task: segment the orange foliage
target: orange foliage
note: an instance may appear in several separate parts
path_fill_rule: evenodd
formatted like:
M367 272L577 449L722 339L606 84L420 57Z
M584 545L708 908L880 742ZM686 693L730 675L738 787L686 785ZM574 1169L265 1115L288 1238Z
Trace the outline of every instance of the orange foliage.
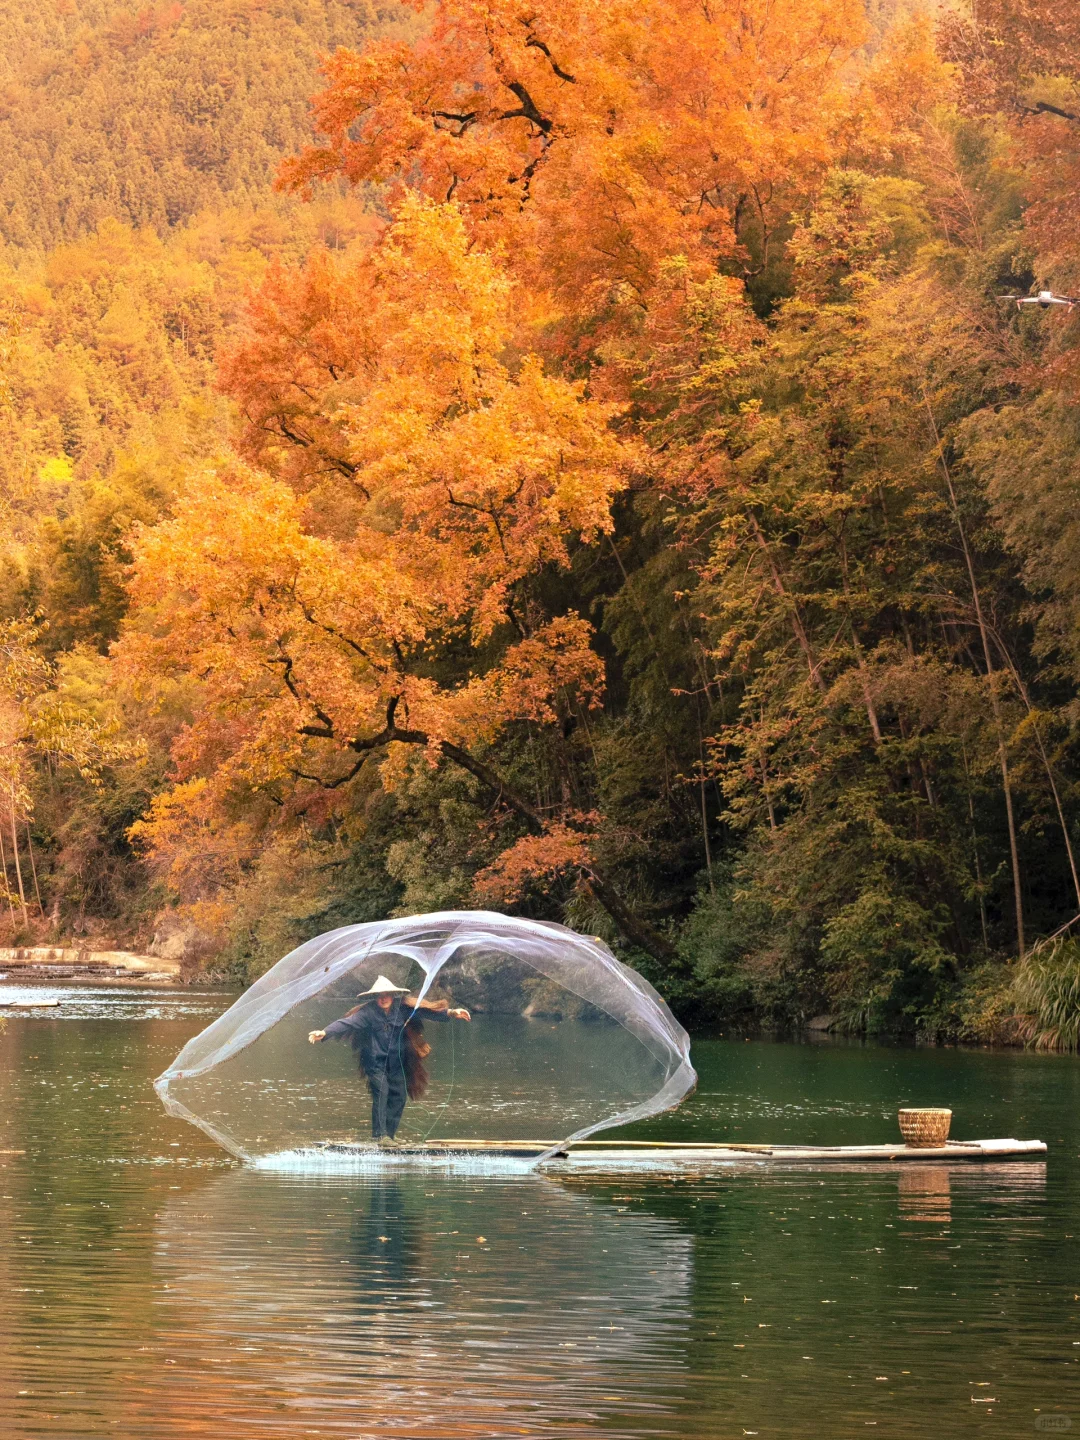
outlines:
M748 256L739 243L744 227L755 231L761 249L780 219L832 161L854 98L843 69L864 38L863 4L856 0L543 0L525 9L502 0L443 0L427 33L414 43L379 41L358 52L341 48L324 65L329 87L315 99L315 123L328 142L285 164L281 183L296 188L333 175L414 186L436 200L455 199L486 243L505 243L514 266L578 325L620 307L645 304L662 257L680 252L706 268L720 257Z
M279 801L299 780L338 788L370 753L395 740L438 749L492 737L511 720L553 720L559 703L598 704L603 670L589 643L591 628L576 615L546 616L526 583L544 568L568 564L571 537L591 538L611 527L611 503L623 485L623 458L604 408L527 358L513 375L500 358L508 336L508 288L489 259L471 248L457 211L416 199L405 204L380 247L346 268L318 256L298 279L290 307L286 272L273 274L253 313L254 335L224 363L250 421L245 448L277 475L225 459L193 476L169 518L137 538L132 590L144 618L120 644L120 661L139 677L190 672L200 676L204 700L177 753L186 774L213 772L217 795L267 793ZM489 661L464 678L439 680L439 653L462 642L488 647Z
M541 564L565 564L568 532L590 539L610 525L609 508L618 480L619 446L605 431L609 411L583 398L583 386L549 377L538 360L527 357L513 375L502 358L511 338L510 286L490 257L471 248L458 211L411 198L380 246L345 266L318 252L299 273L278 268L254 300L249 338L222 357L222 383L239 401L247 424L240 443L249 457L310 494L307 513L314 528L328 534L350 533L358 523L377 549L380 535L408 534L409 567L458 611L474 610L474 634L481 637L506 618L510 587Z
M509 905L518 901L531 882L538 880L550 880L569 871L589 871L592 862L591 847L595 840L595 826L600 816L591 813L572 817L577 823L592 826L592 830L575 829L562 822L548 823L540 835L523 837L501 854L496 861L478 874L473 887L474 897L483 904Z
M131 591L137 613L118 649L119 665L149 689L159 676L198 677L193 717L173 747L181 798L191 792L191 821L169 798L137 830L179 894L212 885L214 866L182 867L208 825L207 851L239 843L236 816L257 827L302 810L323 818L372 757L387 790L408 780L401 746L468 770L530 830L479 874L475 893L486 900L517 900L528 883L576 872L629 938L661 955L671 946L639 924L592 862L598 834L611 819L579 810L565 745L584 713L601 705L605 671L578 603L591 603L590 588L552 583L581 548L614 531L613 506L645 455L633 425L666 427L669 455L650 464L690 490L680 444L705 426L714 444L738 410L752 426L745 371L768 331L749 306L747 280L776 300L777 245L829 174L853 155L889 162L918 144L919 109L944 78L924 22L909 24L867 62L863 0L540 0L527 13L501 0L443 0L415 40L384 36L360 52L340 49L329 59L314 118L326 142L284 165L282 186L303 191L325 178L383 186L392 219L367 249L313 252L301 268L273 265L252 301L243 334L219 352L220 383L240 409L239 450L192 474L166 520L136 536ZM490 749L511 726L547 727L559 774L558 798L516 790L487 765ZM139 316L121 305L107 318L110 353L135 349ZM600 402L598 395L634 395L634 413ZM559 356L562 374L553 374L531 348Z
M179 3L166 3L158 6L146 6L137 12L119 11L111 19L105 32L105 38L119 49L126 50L145 40L169 30L178 25L184 15L184 6Z
M938 52L933 22L925 13L899 19L887 33L862 78L849 112L852 152L875 166L908 165L925 143L925 118L935 105L945 104L956 97L956 71Z
M247 822L231 823L222 816L214 801L213 790L203 778L179 784L154 800L147 818L132 826L129 833L134 841L152 848L156 871L174 894L185 900L197 899L205 892L236 881L255 853L257 831Z
M933 518L958 418L991 396L1006 409L1032 368L1004 373L989 351L1008 347L1080 387L1075 315L1006 314L989 296L1050 270L1059 289L1080 285L1080 23L1069 0L980 0L975 17L943 19L953 64L937 54L929 20L861 0L84 0L0 10L10 74L0 88L0 613L41 612L42 682L0 713L10 743L28 757L3 782L22 785L83 910L86 876L127 858L122 833L132 814L148 809L130 833L195 928L219 934L312 859L310 895L337 872L350 915L398 905L520 900L531 881L604 907L632 943L670 954L619 896L655 914L687 911L705 865L709 900L726 906L730 876L755 873L768 909L792 876L826 841L791 839L805 796L808 828L835 798L825 787L830 757L844 756L843 797L876 796L882 826L913 816L918 867L927 842L908 778L890 770L890 704L880 687L898 625L918 660L963 667L952 590L940 624L931 595L947 586L956 538L942 541ZM897 357L923 333L927 387L948 350L954 409L933 403L945 448L927 452ZM282 155L312 139L306 100L317 53L332 52L313 108L320 138L280 172L284 189L332 182L320 206L258 205ZM945 816L958 769L919 754L929 824ZM955 812L956 834L993 829L993 806ZM1006 553L991 543L986 595L1007 575ZM1031 643L999 608L1021 669ZM991 533L987 496L971 498L972 523ZM1009 123L1027 168L1009 178ZM823 886L791 879L792 910ZM610 711L596 619L616 682ZM64 787L93 824L68 824ZM956 893L977 893L988 936L982 874ZM147 747L123 741L123 725L147 729ZM818 908L804 933L832 933ZM431 772L449 758L469 779Z

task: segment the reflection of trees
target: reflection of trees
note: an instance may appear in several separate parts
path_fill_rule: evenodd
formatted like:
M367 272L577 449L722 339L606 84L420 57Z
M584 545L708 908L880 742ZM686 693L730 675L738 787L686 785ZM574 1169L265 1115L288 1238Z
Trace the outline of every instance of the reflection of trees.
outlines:
M773 1168L749 1162L706 1176L673 1170L559 1176L565 1187L638 1220L675 1218L695 1246L685 1352L691 1406L679 1414L678 1431L687 1440L704 1440L751 1431L798 1440L855 1435L870 1421L891 1434L935 1433L936 1420L970 1375L1007 1376L1012 1404L1039 1406L1047 1375L1017 1353L1036 1336L1050 1354L1063 1312L1047 1305L1047 1250L1031 1243L1047 1230L1046 1167L1040 1163ZM912 1386L890 1400L877 1373ZM964 1416L948 1433L964 1431Z
M0 1370L7 1392L0 1406L0 1434L7 1440L32 1434L72 1440L105 1432L141 1438L157 1432L123 1421L128 1406L154 1385L164 1357L158 1347L137 1354L154 1336L155 1296L147 1281L146 1228L163 1172L152 1161L167 1161L182 1153L167 1144L177 1130L163 1119L149 1082L183 1040L221 1006L216 997L168 996L168 1018L127 1025L111 1020L15 1019L0 1036L0 1149L14 1148L17 1154L0 1157ZM72 992L67 1010L94 1003L92 991ZM155 1005L153 996L131 996L147 1011ZM202 1163L217 1167L220 1162L212 1153Z
M157 1224L155 1268L167 1295L159 1329L176 1364L158 1375L157 1403L176 1417L176 1433L200 1433L200 1418L220 1436L236 1425L256 1423L266 1437L293 1436L309 1423L356 1436L458 1437L665 1433L687 1377L683 1346L692 1269L691 1244L675 1220L625 1214L532 1174L483 1179L404 1173L392 1180L282 1178L236 1171L168 1207Z

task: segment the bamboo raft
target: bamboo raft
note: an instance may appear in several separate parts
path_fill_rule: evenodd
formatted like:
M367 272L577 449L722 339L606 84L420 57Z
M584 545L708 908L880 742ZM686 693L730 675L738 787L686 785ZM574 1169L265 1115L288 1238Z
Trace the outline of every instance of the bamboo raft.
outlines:
M618 1169L649 1162L704 1169L748 1161L774 1165L871 1164L967 1163L1038 1160L1048 1152L1044 1141L1006 1138L948 1142L940 1147L914 1147L903 1144L859 1146L806 1146L695 1142L659 1142L612 1140L585 1140L555 1151L545 1163L588 1169ZM535 1160L551 1151L558 1142L461 1140L449 1139L399 1145L384 1149L368 1144L326 1141L314 1148L321 1154L343 1157L440 1160L471 1159L498 1159Z

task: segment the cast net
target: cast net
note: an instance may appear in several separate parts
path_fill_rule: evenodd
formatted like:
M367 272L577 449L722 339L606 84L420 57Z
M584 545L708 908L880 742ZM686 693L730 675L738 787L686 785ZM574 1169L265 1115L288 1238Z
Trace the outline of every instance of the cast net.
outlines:
M455 1142L535 1144L538 1158L602 1129L642 1119L677 1105L695 1085L687 1035L649 982L617 959L603 942L556 925L484 912L444 912L348 926L308 941L286 956L188 1044L155 1084L168 1111L197 1125L232 1153L250 1162L337 1146L373 1147L372 1084L406 1099L395 1139L411 1153L442 1153ZM309 1034L377 1002L358 998L382 976L408 992L397 1004L398 1026L411 1016L421 1021L422 1032L381 1029L382 1049L354 1039L356 1026L343 1037L309 1044ZM467 1009L472 1019L449 1015Z

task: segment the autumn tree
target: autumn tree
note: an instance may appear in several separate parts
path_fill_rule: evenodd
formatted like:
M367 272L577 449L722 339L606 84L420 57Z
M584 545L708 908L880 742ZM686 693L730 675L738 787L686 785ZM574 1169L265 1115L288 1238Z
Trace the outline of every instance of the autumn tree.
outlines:
M252 312L252 336L224 359L224 373L246 416L245 448L263 470L225 459L194 477L170 518L138 538L133 593L144 617L122 642L123 663L142 674L186 672L199 675L203 699L178 752L181 781L201 774L209 786L198 803L228 808L242 794L266 807L323 814L369 764L383 764L389 784L402 751L416 749L462 767L514 811L542 849L583 872L598 898L636 942L663 948L591 864L571 806L555 817L543 813L487 765L483 751L504 728L525 723L562 727L600 703L604 672L581 615L548 611L537 579L566 566L575 536L587 543L611 529L611 503L624 485L630 455L609 432L607 410L527 355L512 372L501 359L510 336L510 285L490 258L471 246L457 208L408 199L380 245L346 267L318 254L299 275L272 273ZM163 796L143 837L168 853L173 801Z
M850 1027L972 1034L971 995L1003 992L1005 959L1079 907L1076 724L1080 583L1074 559L1076 316L1016 310L995 297L1045 283L1076 293L1076 29L1061 0L1003 0L886 23L895 7L751 0L512 8L479 0L386 10L342 0L71 10L53 21L20 1L0 24L14 68L0 125L12 157L1 186L8 241L81 237L45 252L7 250L0 268L0 621L38 678L0 696L0 820L13 928L37 920L31 858L55 923L149 939L152 915L199 931L201 954L249 975L310 933L401 909L507 904L625 939L675 1002L784 1019L826 1008ZM298 87L316 49L333 45L314 112L319 141L284 167L285 195L260 199L276 158L311 138Z
M1026 213L1024 229L1027 252L1034 264L1032 279L1068 290L1080 285L1080 252L1075 239L1080 211L1076 200L1080 175L1080 18L1069 0L990 0L967 15L957 12L942 16L942 46L962 74L962 100L967 111L981 117L993 117L1011 138L1014 155L1024 165ZM1077 379L1074 359L1065 355L1060 366L1075 394Z
M934 184L844 170L834 172L789 241L796 290L767 329L749 326L737 293L671 273L684 298L685 331L661 350L648 392L650 434L679 505L673 529L700 577L693 604L705 621L716 720L711 755L727 801L727 824L747 838L726 893L708 901L743 948L739 966L759 1005L813 1003L823 992L854 1026L899 1025L955 983L958 972L1011 930L1022 954L1026 908L1041 906L1031 849L1054 852L1053 870L1067 886L1074 847L1049 737L1061 729L1038 714L1022 676L1031 669L1005 537L992 523L986 493L956 452L973 414L990 414L1011 395L1015 351L989 288L987 247L959 242L948 252L931 242L935 215L954 181L951 168ZM999 203L989 181L978 223Z
M823 3L800 0L726 0L705 6L688 0L540 3L524 11L501 0L447 0L436 8L430 28L414 41L380 40L360 50L340 49L324 63L328 86L315 100L315 121L325 140L282 168L283 184L297 189L334 176L389 185L392 195L411 185L433 199L458 203L473 235L506 248L512 266L530 286L519 301L541 325L556 325L565 344L627 330L647 307L663 258L683 254L699 277L722 263L748 277L768 264L786 216L834 157L857 107L844 68L865 38L862 0Z

